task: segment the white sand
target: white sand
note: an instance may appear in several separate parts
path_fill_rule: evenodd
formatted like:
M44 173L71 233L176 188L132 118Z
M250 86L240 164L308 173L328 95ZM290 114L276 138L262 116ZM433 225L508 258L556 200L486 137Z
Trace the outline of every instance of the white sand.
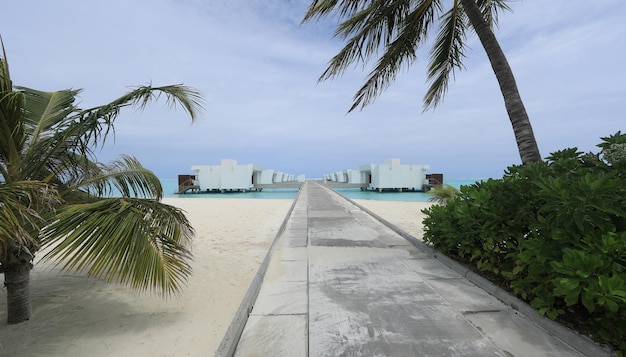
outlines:
M31 292L33 307L33 315L30 321L15 325L6 325L6 292L0 288L0 356L212 356L217 348L256 272L291 205L292 200L235 199L228 198L168 198L164 202L183 208L196 231L193 247L193 274L181 297L166 300L147 294L138 294L127 288L90 279L83 275L67 275L42 264L36 265L31 274ZM426 203L369 201L361 200L359 203L415 236L421 236L421 208L426 207Z
M425 216L420 210L432 206L431 202L414 202L392 201L360 200L353 200L357 203L393 224L406 232L419 239L422 239L423 229L422 221Z
M30 321L16 325L6 325L6 293L0 290L0 356L212 356L228 326L291 205L292 200L275 200L212 198L168 198L164 202L183 208L196 231L193 247L193 274L181 297L166 300L149 294L138 294L127 288L90 279L82 275L69 276L37 264L31 273L31 288L33 315Z

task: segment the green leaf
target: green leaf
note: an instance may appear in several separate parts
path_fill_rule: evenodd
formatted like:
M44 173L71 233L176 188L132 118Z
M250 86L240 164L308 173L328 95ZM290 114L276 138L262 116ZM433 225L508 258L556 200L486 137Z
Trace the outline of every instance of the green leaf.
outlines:
M563 278L559 280L559 287L567 291L570 291L575 289L579 287L581 281L574 279L567 278Z
M589 313L593 313L595 311L596 307L593 297L591 294L586 294L586 293L582 295L582 297L581 301L583 305L587 310Z
M63 262L63 270L86 271L92 276L129 285L141 291L150 289L160 294L167 295L179 293L187 278L191 273L189 244L193 235L193 230L183 213L177 208L153 200L124 198L109 198L86 204L68 205L59 212L54 222L43 229L43 245L51 249L43 259L57 259Z

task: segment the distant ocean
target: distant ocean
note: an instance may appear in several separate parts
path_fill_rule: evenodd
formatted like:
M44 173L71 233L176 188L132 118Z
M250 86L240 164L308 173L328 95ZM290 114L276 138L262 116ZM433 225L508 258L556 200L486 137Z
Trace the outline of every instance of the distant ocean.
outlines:
M193 194L189 193L185 194L176 194L178 187L177 179L160 179L164 190L164 197L193 198L201 198L205 199L218 198L249 198L272 199L294 199L298 193L298 189L263 189L263 191L240 192L212 193ZM358 189L337 189L341 194L351 199L379 200L384 201L402 201L427 202L430 197L429 194L422 192L390 192L362 191ZM463 185L469 185L485 179L473 178L468 179L454 179L446 180L443 182L457 188Z

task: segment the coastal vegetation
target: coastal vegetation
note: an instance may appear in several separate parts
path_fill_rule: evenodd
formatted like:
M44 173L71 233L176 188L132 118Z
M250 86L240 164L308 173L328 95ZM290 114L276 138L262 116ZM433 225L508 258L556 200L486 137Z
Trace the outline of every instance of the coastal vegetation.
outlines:
M441 0L407 1L392 1L367 0L361 1L313 0L302 22L337 16L340 21L334 35L347 41L345 45L331 60L319 80L333 79L341 75L354 63L366 66L370 60L381 54L362 87L355 94L351 110L369 105L389 86L403 66L410 65L417 60L417 50L431 38L434 26L438 26L427 66L427 78L430 85L423 99L424 111L436 107L442 101L455 70L463 69L462 61L466 54L467 33L471 31L476 33L488 57L499 84L509 119L512 125L522 163L541 161L541 157L534 134L511 68L492 30L498 22L498 12L510 9L506 0L468 0L450 1L450 7L444 8Z
M124 156L110 163L101 163L93 151L102 145L114 134L114 123L123 108L142 109L153 101L164 98L170 106L181 105L193 121L202 109L201 95L196 90L180 85L156 87L140 86L107 104L87 109L80 108L76 103L80 91L71 89L48 92L13 85L3 44L0 60L0 270L4 275L7 297L7 323L18 323L29 319L31 314L29 279L36 253L41 250L44 258L58 261L65 270L86 271L90 276L129 285L140 291L149 290L163 295L178 294L191 271L189 262L192 257L189 247L193 234L193 229L180 209L161 203L162 188L158 178L135 158Z
M459 193L445 205L434 205L423 211L427 216L424 220L424 240L445 254L469 266L532 305L542 314L613 346L623 354L626 350L626 134L618 133L602 138L598 153L581 153L574 147L552 153L544 161L509 167L501 179L492 179L461 188Z

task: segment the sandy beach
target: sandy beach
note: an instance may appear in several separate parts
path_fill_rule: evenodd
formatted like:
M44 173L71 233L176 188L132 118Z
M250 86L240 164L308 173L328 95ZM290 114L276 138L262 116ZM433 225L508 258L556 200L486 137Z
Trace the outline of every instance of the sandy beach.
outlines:
M30 321L16 325L6 325L6 293L3 287L0 291L0 356L212 356L218 346L253 277L256 272L290 207L293 200L270 199L205 198L166 198L164 202L184 209L196 232L193 247L193 273L182 296L166 299L147 294L139 294L125 287L90 279L83 274L68 274L60 272L51 265L36 264L31 273L31 290L33 313ZM360 204L415 236L421 236L421 210L429 203L358 200Z

